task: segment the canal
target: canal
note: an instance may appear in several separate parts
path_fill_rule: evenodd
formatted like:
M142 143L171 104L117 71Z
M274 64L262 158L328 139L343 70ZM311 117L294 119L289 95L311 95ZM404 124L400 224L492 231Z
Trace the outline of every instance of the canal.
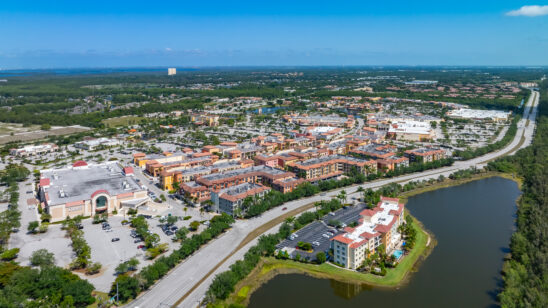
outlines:
M508 244L514 228L514 221L516 210L516 201L520 194L517 184L510 180L498 177L494 177L424 193L410 198L405 206L436 237L437 245L431 254L420 266L418 272L412 274L407 284L396 289L373 287L365 285L344 283L333 280L313 278L309 276L296 274L278 275L263 285L251 295L249 307L370 307L496 307L496 297L502 284L501 271L504 255L509 252Z

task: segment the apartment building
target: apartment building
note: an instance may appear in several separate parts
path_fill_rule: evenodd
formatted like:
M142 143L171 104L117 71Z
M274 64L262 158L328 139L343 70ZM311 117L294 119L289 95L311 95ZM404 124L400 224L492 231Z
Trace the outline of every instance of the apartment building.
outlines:
M404 223L404 204L399 203L399 199L393 198L381 197L380 201L374 209L367 209L361 212L358 226L353 228L349 227L345 227L345 233L340 234L331 239L331 249L333 249L333 261L338 264L350 269L356 269L361 266L366 258L377 250L383 244L386 253L391 253L397 246L401 240L401 235L398 231L398 227Z
M160 172L160 185L165 190L171 190L177 188L172 185L175 183L181 183L193 181L199 177L213 173L224 172L237 169L250 167L253 165L253 161L243 160L237 161L227 161L217 162L211 165L206 166L202 165L180 170L164 170Z
M408 158L412 162L421 162L423 163L430 162L446 158L447 154L445 150L441 149L431 148L421 148L417 149L409 150L405 151L404 156Z
M219 124L219 119L220 117L218 115L202 113L195 113L197 114L192 114L190 115L191 119L192 122L197 125L216 126L220 125Z
M213 190L211 193L211 200L213 203L213 209L219 213L226 213L233 216L237 216L246 211L244 200L249 197L261 198L269 191L272 189L270 188L258 183L243 183L234 186L218 190Z
M182 183L180 187L181 194L189 196L200 201L204 201L210 199L210 192L227 188L244 183L259 183L270 186L274 188L284 189L285 192L290 191L302 182L301 180L296 177L294 173L271 167L260 165L218 173L214 173L198 177L193 181Z
M295 123L302 126L328 126L339 127L352 128L355 124L355 120L352 115L348 115L348 117L341 117L337 115L330 115L326 116L322 115L313 115L303 114L293 113L295 114L283 115L284 120L289 123Z
M384 144L372 143L373 144L362 145L349 151L351 152L349 153L357 155L361 157L375 159L387 159L396 155L397 153L397 147L388 144Z
M381 171L385 172L399 168L409 167L409 158L405 157L400 157L396 155L397 147L387 144L382 144L374 143L358 147L349 152L353 154L362 157L376 159L377 163L377 169Z
M377 163L373 160L368 160L356 158L348 156L336 155L331 155L295 162L288 164L288 167L300 177L305 179L310 182L315 182L336 177L345 173L348 173L354 170L365 175L376 172L377 168Z
M185 151L183 152L179 152L173 153L169 152L165 152L161 154L147 155L144 153L137 153L133 154L134 164L139 167L146 170L146 172L155 177L160 175L161 171L174 171L187 169L200 166L206 166L218 161L218 156L207 152L191 152Z

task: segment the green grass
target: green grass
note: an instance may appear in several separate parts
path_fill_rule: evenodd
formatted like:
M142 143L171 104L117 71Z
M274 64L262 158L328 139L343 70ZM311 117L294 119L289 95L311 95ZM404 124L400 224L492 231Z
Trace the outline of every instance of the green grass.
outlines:
M110 299L108 293L106 293L98 291L93 291L92 294L93 295L95 296L96 300L93 304L87 306L87 308L97 308L99 303L99 299L103 300L101 301L106 301Z
M122 116L124 117L119 117L106 119L102 121L106 126L111 127L122 126L126 126L130 125L137 124L140 122L144 119L143 117L133 116Z

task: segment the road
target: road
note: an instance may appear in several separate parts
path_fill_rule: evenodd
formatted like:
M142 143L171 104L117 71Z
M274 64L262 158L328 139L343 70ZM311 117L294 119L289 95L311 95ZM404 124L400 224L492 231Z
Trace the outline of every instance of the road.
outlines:
M249 248L255 244L258 236L255 229L268 224L291 211L302 209L314 202L335 197L342 189L346 190L349 197L358 196L357 186L330 191L323 196L317 195L303 199L292 201L284 204L285 212L280 206L252 219L237 221L229 231L199 250L191 257L181 263L149 290L127 305L127 307L165 307L169 306L186 307L194 307L198 306L215 275L227 270L231 264L242 258ZM505 155L513 154L517 147L522 148L527 146L531 143L534 132L536 115L539 96L538 92L532 92L524 110L523 118L518 122L518 130L515 137L510 144L500 150L466 161L458 161L452 166L371 182L362 184L362 188L377 188L390 183L395 182L402 184L407 182L435 178L441 175L447 176L456 171L476 167L482 167L492 160ZM277 223L264 234L276 232L279 226ZM254 239L249 241L250 233Z

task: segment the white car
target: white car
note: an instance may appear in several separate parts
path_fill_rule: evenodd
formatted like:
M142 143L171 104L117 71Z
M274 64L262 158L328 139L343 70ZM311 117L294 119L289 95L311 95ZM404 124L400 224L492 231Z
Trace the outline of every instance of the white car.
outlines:
M326 233L322 234L323 237L327 238L331 237L327 234Z

